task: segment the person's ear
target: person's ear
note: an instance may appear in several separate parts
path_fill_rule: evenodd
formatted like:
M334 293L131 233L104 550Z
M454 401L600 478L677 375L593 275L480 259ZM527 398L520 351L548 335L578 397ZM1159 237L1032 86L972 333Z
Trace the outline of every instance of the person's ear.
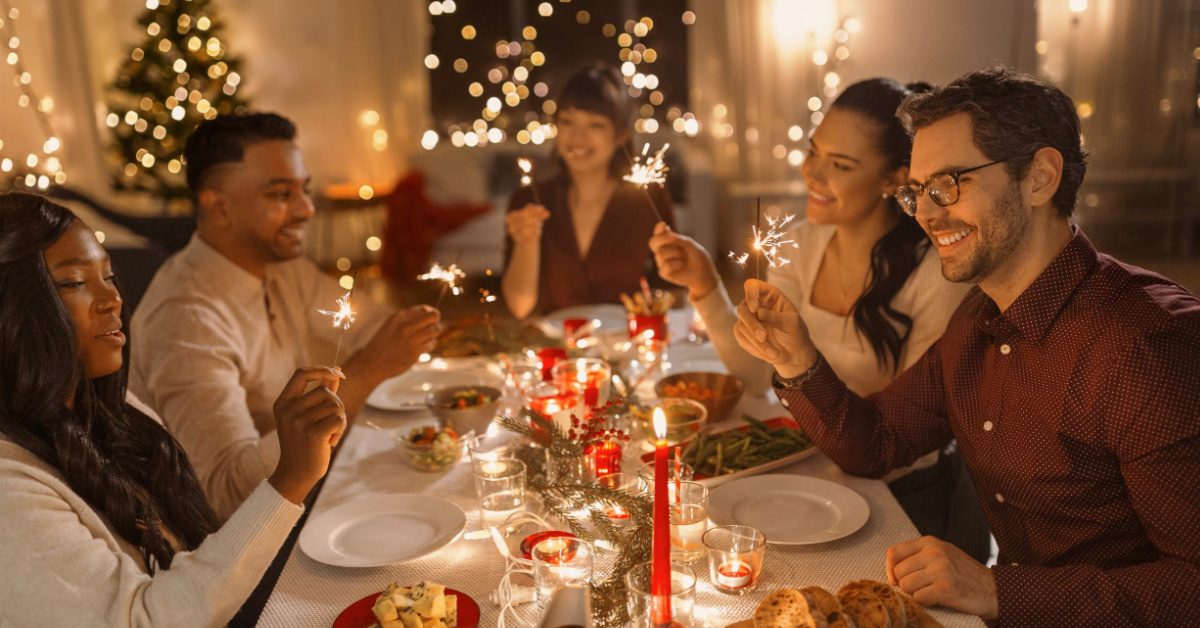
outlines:
M1051 203L1061 183L1063 167L1063 156L1057 149L1048 146L1040 149L1035 152L1023 184L1027 186L1031 207L1037 207Z
M209 186L201 189L197 195L197 217L216 226L226 227L232 223L231 207L226 194L216 187Z

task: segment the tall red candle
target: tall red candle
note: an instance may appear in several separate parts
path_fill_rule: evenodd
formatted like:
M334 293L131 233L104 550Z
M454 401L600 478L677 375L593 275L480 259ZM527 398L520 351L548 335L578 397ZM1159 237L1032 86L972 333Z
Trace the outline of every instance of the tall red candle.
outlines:
M670 475L668 468L667 423L665 414L662 408L656 408L653 413L653 422L656 436L653 517L653 533L651 579L652 609L651 613L652 623L656 626L668 626L672 623L671 596L670 533L668 483Z

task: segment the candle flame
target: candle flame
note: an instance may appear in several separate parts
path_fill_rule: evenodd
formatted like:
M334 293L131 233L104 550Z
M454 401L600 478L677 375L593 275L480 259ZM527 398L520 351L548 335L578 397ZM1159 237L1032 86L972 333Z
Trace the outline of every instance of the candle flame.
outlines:
M336 302L338 307L336 310L329 310L319 309L318 313L332 317L332 326L336 328L349 329L355 319L350 300L351 292L347 292L341 297L337 298Z
M654 409L653 414L653 425L656 437L661 441L666 439L667 427L667 420L663 408L659 407Z
M648 156L649 145L647 142L644 147L641 155L634 158L629 174L623 176L623 180L634 184L644 189L653 184L666 184L666 173L669 169L663 161L663 156L670 144L664 144L652 157Z
M462 286L458 285L458 281L466 277L465 272L460 269L456 264L451 264L444 268L435 262L428 272L417 277L418 280L426 281L424 280L440 281L444 282L453 295L459 295L462 291Z

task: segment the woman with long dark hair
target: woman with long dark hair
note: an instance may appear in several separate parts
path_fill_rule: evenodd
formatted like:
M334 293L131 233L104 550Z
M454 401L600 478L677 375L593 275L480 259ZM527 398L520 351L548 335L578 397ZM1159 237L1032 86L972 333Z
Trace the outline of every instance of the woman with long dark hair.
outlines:
M908 94L929 89L925 84L902 85L890 79L875 78L855 83L840 94L810 138L810 148L801 169L808 190L807 217L789 232L799 248L782 251L791 263L769 270L766 277L798 306L821 353L850 389L864 396L882 389L916 360L937 340L970 286L951 283L942 276L939 257L917 222L905 215L892 193L907 180L912 141L894 113ZM749 391L762 393L770 386L771 366L748 355L734 340L735 311L708 254L695 242L660 225L651 243L662 277L686 288L727 368L747 382ZM932 454L914 465L927 471L900 479L913 468L889 475L894 492L922 531L945 534L946 500L930 500L928 482L952 482L956 475L944 464L934 469L938 454ZM986 535L975 534L974 549L987 552Z
M518 318L576 305L619 302L619 294L637 292L640 277L654 274L652 257L643 252L657 221L655 209L668 224L673 220L670 198L659 185L643 190L622 180L630 165L633 112L620 74L610 66L596 64L570 75L556 100L554 149L559 172L519 190L512 196L506 219L505 268L501 291L511 313Z
M303 510L303 499L328 467L331 448L345 429L344 409L335 392L341 375L331 368L298 369L274 405L282 452L276 470L220 528L183 451L151 412L126 393L120 297L107 255L90 229L67 210L31 193L0 194L0 556L4 556L0 584L6 600L0 606L0 625L221 625L228 622L264 573ZM323 384L305 394L308 383Z

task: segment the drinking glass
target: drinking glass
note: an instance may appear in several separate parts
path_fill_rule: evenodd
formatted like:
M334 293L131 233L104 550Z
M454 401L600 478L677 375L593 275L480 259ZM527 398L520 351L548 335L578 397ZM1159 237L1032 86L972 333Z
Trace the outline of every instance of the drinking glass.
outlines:
M639 628L654 628L652 613L654 606L654 598L651 592L651 562L646 562L635 566L626 573L625 580L627 595L627 608L630 619L630 625ZM670 599L672 619L672 625L686 628L692 625L696 578L694 571L684 564L671 563L671 594Z
M473 466L473 472L476 491L480 504L481 518L486 522L502 521L507 516L523 507L525 499L526 479L526 469L524 463L518 460L503 460L485 461Z
M669 487L675 490L675 494L670 496L670 527L671 559L676 562L691 563L704 558L705 548L702 538L708 527L708 520L706 508L707 488L697 482L681 482L677 484L672 482Z

